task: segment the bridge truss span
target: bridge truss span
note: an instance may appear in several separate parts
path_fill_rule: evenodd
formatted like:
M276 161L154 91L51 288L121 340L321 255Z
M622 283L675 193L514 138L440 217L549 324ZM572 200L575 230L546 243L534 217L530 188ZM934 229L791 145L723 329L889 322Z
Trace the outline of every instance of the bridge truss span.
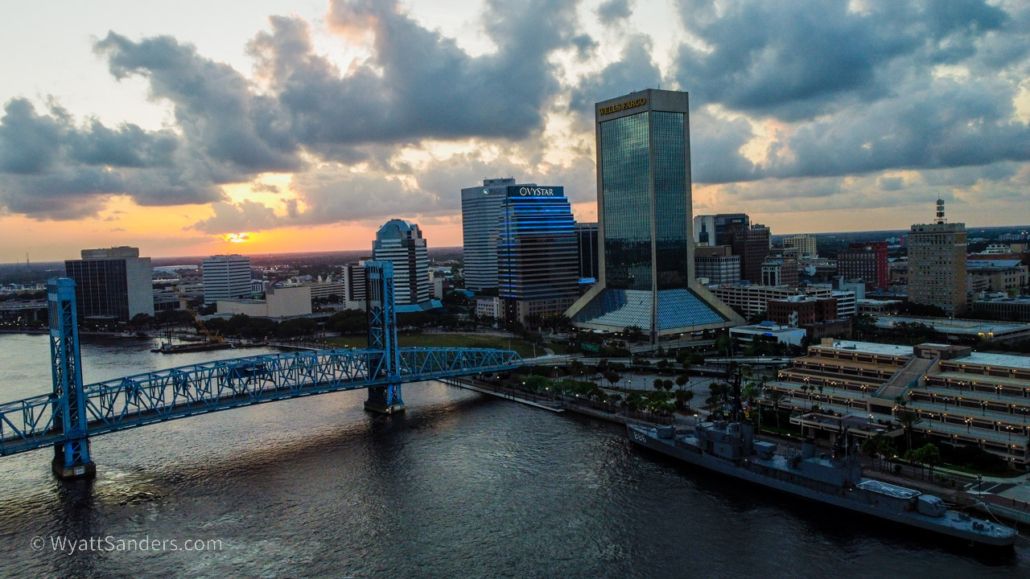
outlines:
M209 362L146 373L90 384L83 387L87 437L189 416L277 400L333 392L385 386L397 380L388 374L382 350L341 349L273 354ZM398 348L400 381L412 382L479 373L506 371L522 365L522 360L515 352L484 349L443 348ZM61 413L52 395L42 395L0 405L0 455L14 454L62 442L67 438L54 423Z

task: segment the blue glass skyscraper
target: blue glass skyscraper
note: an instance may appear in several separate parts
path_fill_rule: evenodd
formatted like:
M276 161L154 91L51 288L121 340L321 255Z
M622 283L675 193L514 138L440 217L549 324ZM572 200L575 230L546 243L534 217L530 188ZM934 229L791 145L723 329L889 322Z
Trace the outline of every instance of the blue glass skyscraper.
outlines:
M728 327L743 323L743 319L696 282L694 277L688 106L688 93L649 89L596 104L595 109L597 148L598 210L600 246L600 281L570 308L568 314L577 327L618 332L635 325L652 339L700 330Z
M578 251L571 207L561 186L512 185L507 187L499 218L497 251L498 295L503 301L505 321L524 323L529 315L545 316L563 313L578 298Z

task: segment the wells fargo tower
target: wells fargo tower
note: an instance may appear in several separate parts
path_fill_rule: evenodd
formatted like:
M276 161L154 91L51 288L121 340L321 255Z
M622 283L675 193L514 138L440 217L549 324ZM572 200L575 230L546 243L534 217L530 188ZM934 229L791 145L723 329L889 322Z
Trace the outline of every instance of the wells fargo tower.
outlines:
M574 325L581 328L618 332L635 325L653 340L688 332L741 325L743 320L696 281L694 274L688 100L688 93L649 89L595 104L600 281L567 311Z

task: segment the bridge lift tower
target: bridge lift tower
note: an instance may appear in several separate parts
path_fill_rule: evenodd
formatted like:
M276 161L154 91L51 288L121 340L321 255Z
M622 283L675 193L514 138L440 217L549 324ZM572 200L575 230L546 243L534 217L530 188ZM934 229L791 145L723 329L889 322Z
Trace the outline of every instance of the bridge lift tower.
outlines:
M365 263L366 277L367 323L368 348L382 351L385 358L380 376L389 380L388 385L368 388L368 397L364 405L365 410L386 414L402 413L404 409L401 390L400 363L395 306L393 263L388 261L370 261Z
M72 439L54 444L55 452L52 467L57 476L64 479L95 477L97 467L90 457L90 444L87 435L87 421L82 376L82 367L78 336L75 294L75 282L68 278L56 278L47 284L53 389L52 402L55 431L68 434Z

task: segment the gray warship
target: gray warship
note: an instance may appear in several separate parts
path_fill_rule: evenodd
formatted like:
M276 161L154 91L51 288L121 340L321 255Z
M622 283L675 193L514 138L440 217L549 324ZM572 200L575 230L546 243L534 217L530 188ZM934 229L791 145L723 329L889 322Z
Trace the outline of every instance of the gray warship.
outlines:
M830 453L819 454L812 439L805 440L801 450L784 455L776 454L777 444L755 440L754 426L743 411L740 394L740 369L731 372L732 395L729 420L700 423L692 431L679 434L675 427L645 427L627 424L628 436L632 442L697 466L803 498L969 541L979 545L1008 548L1014 546L1018 535L1016 530L1003 525L971 517L963 513L948 509L941 498L915 490L864 477L858 450L848 434L848 429L843 427Z
M775 453L777 445L755 440L754 428L749 420L708 422L697 425L692 432L678 433L674 427L648 427L627 425L629 438L632 442L700 467L808 499L989 546L1012 547L1018 535L1014 529L948 509L941 498L912 489L864 478L857 450L848 440L847 432L841 434L831 453L819 454L812 440L805 441L800 452L786 456Z

